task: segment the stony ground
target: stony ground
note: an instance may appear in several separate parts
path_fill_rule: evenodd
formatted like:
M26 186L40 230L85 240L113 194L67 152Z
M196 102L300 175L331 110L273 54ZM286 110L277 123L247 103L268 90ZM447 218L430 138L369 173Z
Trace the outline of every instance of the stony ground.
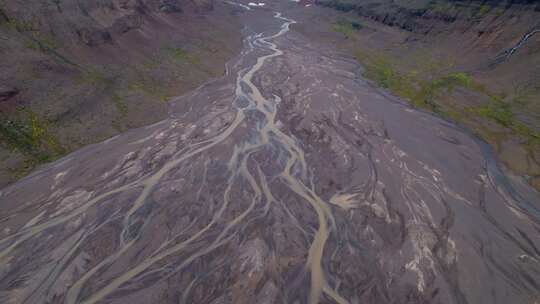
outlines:
M228 64L226 75L172 101L169 118L150 126L130 131L70 154L0 191L0 300L4 303L438 303L535 303L540 300L539 194L520 179L502 173L487 146L449 122L410 107L407 102L388 95L362 78L357 62L338 55L335 48L314 41L290 27L301 22L302 10L285 10L287 3L274 3L258 8L232 3L240 9L246 36L242 53Z

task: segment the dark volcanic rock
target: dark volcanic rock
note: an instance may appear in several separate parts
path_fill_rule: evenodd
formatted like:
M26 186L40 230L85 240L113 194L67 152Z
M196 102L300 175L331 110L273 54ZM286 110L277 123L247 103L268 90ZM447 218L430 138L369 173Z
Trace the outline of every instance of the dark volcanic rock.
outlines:
M19 93L19 90L17 88L0 85L0 102L9 100L11 98L15 96Z
M0 6L0 24L5 22L9 21L9 18L8 17L2 8Z
M82 42L86 45L91 47L113 42L111 35L108 31L93 29L84 28L77 30L77 34Z
M160 11L170 13L181 12L182 10L176 0L161 0L160 9Z
M394 1L383 0L367 3L360 1L345 2L338 0L316 0L317 4L345 12L354 11L360 16L380 22L389 26L398 27L411 32L422 33L427 33L429 29L439 23L450 24L459 20L476 21L485 14L495 8L499 11L497 14L516 7L516 10L521 10L534 9L533 5L540 2L535 0L511 1L454 1L450 0L440 1L425 1L424 5L417 7L410 3L398 3Z
M118 33L122 34L141 27L143 23L143 19L140 15L136 14L131 14L133 15L129 15L122 17L115 21L115 22L111 28L111 32L114 33Z

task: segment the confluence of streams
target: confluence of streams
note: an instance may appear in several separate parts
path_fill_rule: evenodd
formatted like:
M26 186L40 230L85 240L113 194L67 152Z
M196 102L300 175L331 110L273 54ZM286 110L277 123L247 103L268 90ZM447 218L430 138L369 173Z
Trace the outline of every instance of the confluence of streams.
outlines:
M503 174L481 144L451 124L410 108L377 90L358 76L356 63L320 49L296 31L289 31L295 20L228 1L239 9L248 28L259 29L245 38L245 50L227 66L227 74L174 101L170 118L154 125L134 130L71 154L0 192L0 303L182 303L299 303L459 303L540 303L540 252L538 192Z
M236 88L236 98L248 101L249 105L238 111L232 124L217 136L196 144L179 153L156 173L144 179L107 192L96 197L87 203L66 215L57 217L38 225L32 225L1 241L2 244L17 238L10 246L0 252L0 259L5 258L17 245L48 228L63 223L84 212L90 207L111 195L137 187L142 187L142 191L124 217L121 235L121 246L117 251L89 270L69 289L65 302L67 304L79 303L90 304L97 303L125 283L144 272L151 266L169 256L178 253L191 243L197 241L221 216L229 203L228 193L233 185L236 177L241 176L247 180L255 194L249 208L232 220L208 247L193 254L174 271L179 271L196 258L219 247L232 236L227 236L228 230L243 220L260 200L263 192L267 197L268 203L272 202L271 192L265 183L258 184L254 177L245 164L249 156L266 145L279 145L288 152L288 158L281 176L293 191L305 199L316 210L319 221L319 226L309 251L307 266L311 274L311 290L308 303L318 303L321 292L325 292L339 303L349 303L326 285L321 265L321 260L325 244L329 231L328 222L334 223L332 214L327 204L320 199L314 191L306 186L293 171L295 167L303 177L307 168L302 150L291 137L279 130L274 123L279 97L275 96L275 100L266 100L251 79L267 60L283 54L271 40L285 34L295 21L283 17L278 12L274 17L285 21L278 33L264 37L258 34L252 43L259 47L271 50L271 54L259 57L256 63L246 72L240 70ZM80 302L79 298L81 289L89 279L104 267L116 261L136 242L139 236L131 233L132 226L137 222L136 213L141 208L156 185L164 175L184 161L217 145L229 137L245 117L244 111L258 111L265 115L257 129L259 133L256 143L239 144L229 162L230 178L223 199L223 205L215 214L211 222L187 240L177 244L164 243L159 250L126 272L115 278L105 286ZM247 85L252 92L247 93L241 84ZM262 176L260 171L256 174Z

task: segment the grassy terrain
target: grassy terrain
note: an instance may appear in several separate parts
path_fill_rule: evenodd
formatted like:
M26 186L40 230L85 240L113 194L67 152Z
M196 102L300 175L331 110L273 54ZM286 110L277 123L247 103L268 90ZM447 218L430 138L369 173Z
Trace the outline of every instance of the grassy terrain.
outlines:
M407 73L400 72L382 55L371 56L360 50L356 52L356 58L365 66L365 76L370 79L374 80L378 85L387 89L398 96L407 99L413 105L420 108L431 110L435 112L439 112L443 111L434 100L443 93L450 93L457 87L473 87L473 80L468 74L459 72L450 73L428 80L422 79L415 70Z
M213 9L193 7L184 1L185 9L167 13L159 10L153 5L141 5L142 1L130 1L119 10L117 1L107 0L78 2L74 0L28 1L0 0L0 54L9 61L0 65L0 75L4 75L2 86L16 89L17 93L0 103L0 188L22 177L34 167L91 143L102 141L123 131L153 123L167 116L169 99L193 89L209 79L221 75L225 64L241 47L240 26L229 12L230 6L217 4ZM104 13L112 20L100 23L93 17ZM160 4L159 0L144 0L146 4ZM138 17L126 21L126 14ZM153 19L158 14L165 18ZM147 18L152 18L152 22L145 22Z
M356 57L364 68L364 76L398 96L410 102L412 106L430 111L464 126L492 145L500 160L506 167L529 181L536 189L540 190L540 77L538 71L540 56L538 35L521 45L519 50L502 60L500 54L504 54L535 26L540 26L540 1L483 1L479 0L463 1L439 0L317 0L316 4L323 8L313 13L312 27L299 28L303 33L315 39L323 40ZM357 30L341 20L358 20L361 27ZM322 24L318 29L314 24Z
M53 134L49 130L49 123L40 119L33 111L26 109L20 108L16 119L9 119L5 117L0 117L0 142L4 143L11 151L23 154L25 158L23 165L18 168L12 170L13 174L18 177L24 176L30 170L36 166L43 163L48 162L62 155L65 151Z
M387 89L396 95L410 101L413 106L433 111L442 114L447 114L447 110L445 105L439 104L435 101L443 94L448 94L458 87L472 90L489 98L490 102L484 106L463 108L469 112L491 120L503 127L512 129L516 133L520 135L525 136L532 141L540 140L540 134L536 132L517 120L512 111L512 102L506 101L504 97L489 91L482 85L476 82L469 74L462 72L453 72L427 81L415 72L404 73L397 70L390 62L390 61L381 55L371 56L361 51L357 51L356 56L357 60L363 64L365 68L365 76L374 81L380 86ZM514 99L514 104L520 100Z
M362 27L361 23L357 21L351 21L347 19L343 18L339 20L333 25L333 30L344 35L347 39L348 38L356 31L361 29Z
M387 58L381 55L371 55L362 51L356 51L356 59L362 63L365 68L364 76L374 81L377 85L387 89L394 94L407 100L415 107L433 112L470 128L481 137L497 147L500 143L510 137L517 138L524 148L530 153L540 150L540 133L536 131L521 121L517 119L513 109L519 106L520 99L516 98L510 99L503 94L495 94L474 80L472 76L463 72L453 72L442 75L422 75L414 71L410 72L402 72ZM458 102L447 102L455 98L452 93L457 88L473 92L489 102L481 105L470 105ZM499 126L494 130L493 125ZM481 121L488 121L487 125Z
M197 55L187 51L185 49L177 47L164 47L163 50L166 56L172 57L175 61L180 62L186 62L192 64L200 64L200 59Z

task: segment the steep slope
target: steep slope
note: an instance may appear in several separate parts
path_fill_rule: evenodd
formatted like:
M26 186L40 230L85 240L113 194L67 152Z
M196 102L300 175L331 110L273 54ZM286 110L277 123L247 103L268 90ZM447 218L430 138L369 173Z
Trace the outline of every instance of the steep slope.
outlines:
M167 115L167 101L196 87L208 79L223 74L225 62L237 53L241 45L239 26L229 7L212 1L170 0L27 1L5 0L0 2L0 75L0 186L12 181L25 174L33 167L84 145L108 138L124 130L158 121Z
M500 158L509 168L528 179L536 188L540 188L540 1L455 1L439 0L397 1L375 0L363 1L317 0L319 6L334 8L335 12L312 10L312 24L323 23L327 25L300 29L313 37L324 37L356 57L366 68L365 75L395 94L408 99L417 106L437 113L466 126L494 146Z

